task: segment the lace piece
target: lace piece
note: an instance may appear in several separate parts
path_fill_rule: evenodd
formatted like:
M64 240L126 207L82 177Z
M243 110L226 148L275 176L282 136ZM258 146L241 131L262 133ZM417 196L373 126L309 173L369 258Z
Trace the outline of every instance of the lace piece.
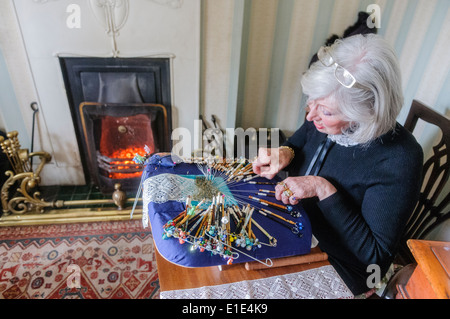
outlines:
M340 134L336 135L328 135L328 138L338 144L345 147L353 146L358 145L358 143L353 141L352 140L348 135L344 134Z
M199 288L168 291L160 292L160 299L350 299L354 297L351 292L331 265L328 265L317 268L295 273L254 280L244 281L228 284L213 286L207 286Z
M188 178L178 175L165 173L148 178L144 181L143 190L144 194L143 195L149 202L162 203L169 201L185 201L188 195L190 195L194 193L196 189L195 184L195 179Z
M142 220L144 228L148 227L149 223L148 206L150 202L159 203L164 203L168 201L173 201L184 202L189 194L193 194L195 190L195 180L177 175L166 173L158 175L146 179L143 183L143 192L142 196L143 202L143 215Z
M190 178L168 173L165 173L147 178L143 183L143 192L142 196L143 200L143 216L142 218L144 229L149 225L148 206L150 202L159 203L164 203L168 201L172 201L185 202L187 197L196 193L197 189L195 182L195 175ZM237 204L237 202L232 195L222 177L216 177L213 181L214 185L218 188L221 193L225 195L225 204ZM208 204L211 201L207 200L204 204Z

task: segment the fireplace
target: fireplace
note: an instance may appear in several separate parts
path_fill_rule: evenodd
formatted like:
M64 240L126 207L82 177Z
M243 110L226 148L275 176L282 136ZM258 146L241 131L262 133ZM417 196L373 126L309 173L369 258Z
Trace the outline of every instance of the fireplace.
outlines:
M119 182L124 190L137 190L143 169L132 160L136 154L144 155L147 151L151 153L171 151L170 135L171 129L170 66L168 59L158 58L74 58L60 58L67 95L76 132L84 171L88 183L93 183L104 193L114 192L114 185ZM150 150L145 150L145 145Z

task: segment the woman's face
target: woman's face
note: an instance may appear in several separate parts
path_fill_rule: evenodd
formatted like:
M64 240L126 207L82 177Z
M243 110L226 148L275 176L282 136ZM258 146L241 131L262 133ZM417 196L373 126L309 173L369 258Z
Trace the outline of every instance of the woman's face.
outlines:
M334 101L328 98L322 98L324 99L319 99L308 102L307 109L308 115L307 113L306 120L309 121L313 121L313 122L317 129L319 131L326 134L335 135L341 134L343 130L344 130L349 126L349 122L342 119L342 116L339 112L337 106Z

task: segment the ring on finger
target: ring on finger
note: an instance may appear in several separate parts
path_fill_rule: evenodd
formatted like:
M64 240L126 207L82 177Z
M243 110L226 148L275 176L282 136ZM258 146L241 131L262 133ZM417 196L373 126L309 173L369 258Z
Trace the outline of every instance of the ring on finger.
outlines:
M290 198L293 194L291 190L287 189L285 189L283 193L286 197Z

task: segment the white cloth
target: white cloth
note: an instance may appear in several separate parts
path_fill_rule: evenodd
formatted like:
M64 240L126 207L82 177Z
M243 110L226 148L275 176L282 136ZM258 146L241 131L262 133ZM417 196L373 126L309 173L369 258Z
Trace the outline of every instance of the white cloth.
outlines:
M335 142L335 143L345 147L354 146L358 144L359 143L354 142L348 135L344 134L341 134L337 135L328 135L328 138Z
M160 292L160 299L352 299L354 296L331 265L329 265L296 273L295 273L254 280L243 281L227 284L189 289L166 291Z

